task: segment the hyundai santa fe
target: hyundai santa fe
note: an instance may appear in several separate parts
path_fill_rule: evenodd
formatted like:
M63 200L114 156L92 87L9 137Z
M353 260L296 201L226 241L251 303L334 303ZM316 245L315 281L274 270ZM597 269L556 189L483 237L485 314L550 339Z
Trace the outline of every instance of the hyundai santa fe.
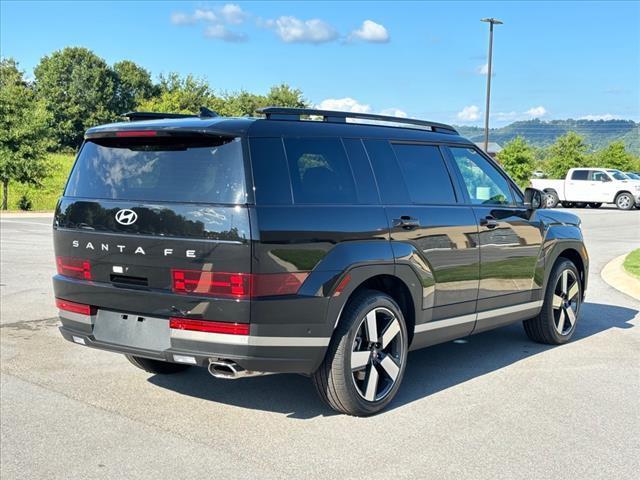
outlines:
M54 238L57 272L53 280L63 337L77 344L124 354L133 365L154 374L174 374L192 367L205 367L215 378L234 379L270 373L298 373L310 376L320 397L334 410L359 417L376 413L390 403L400 387L410 351L521 321L531 340L556 345L569 341L574 334L587 285L588 257L577 216L544 209L543 193L529 188L523 192L495 162L449 125L410 119L306 109L268 107L255 118L223 118L204 108L196 116L137 112L128 114L129 121L89 129L54 215Z

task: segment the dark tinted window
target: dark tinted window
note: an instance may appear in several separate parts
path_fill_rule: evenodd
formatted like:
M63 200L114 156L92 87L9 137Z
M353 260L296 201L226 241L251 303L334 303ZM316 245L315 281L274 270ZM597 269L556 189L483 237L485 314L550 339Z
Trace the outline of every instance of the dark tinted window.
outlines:
M241 143L239 139L225 140L198 139L180 140L163 137L156 139L101 140L100 144L90 141L83 146L71 175L65 192L65 196L101 199L237 204L246 202L245 181Z
M358 198L359 202L363 204L375 204L379 203L379 197L370 162L363 145L361 139L342 139L349 158L350 163L354 176Z
M363 140L374 171L382 202L385 204L407 204L411 202L404 181L403 176L400 170L393 150L387 140Z
M513 204L511 189L508 182L502 175L496 167L494 166L473 148L457 148L451 147L450 151L461 174L470 199L471 203L476 204L498 205Z
M455 196L451 180L438 147L433 146L398 144L392 144L411 199L413 203L422 204L451 204L456 202Z
M571 179L574 180L588 180L589 175L589 171L587 170L575 170L572 174Z
M278 138L254 138L250 139L250 148L251 160L255 190L256 203L263 204L291 204L292 200L288 169L283 146L282 140L279 136Z
M294 203L311 204L342 204L357 203L357 197L352 173L341 141L337 138L288 138L284 140L289 168L294 199Z

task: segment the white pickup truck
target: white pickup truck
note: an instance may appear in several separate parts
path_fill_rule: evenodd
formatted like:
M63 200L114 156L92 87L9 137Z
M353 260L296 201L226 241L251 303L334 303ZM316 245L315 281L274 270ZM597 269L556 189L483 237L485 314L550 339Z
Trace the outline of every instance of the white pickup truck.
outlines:
M629 210L636 206L640 207L640 181L631 179L618 170L601 168L574 168L569 170L564 180L539 179L535 178L531 180L531 186L546 193L547 208L554 208L560 203L565 207L575 207L582 208L586 206L597 208L604 203L614 203L619 209Z

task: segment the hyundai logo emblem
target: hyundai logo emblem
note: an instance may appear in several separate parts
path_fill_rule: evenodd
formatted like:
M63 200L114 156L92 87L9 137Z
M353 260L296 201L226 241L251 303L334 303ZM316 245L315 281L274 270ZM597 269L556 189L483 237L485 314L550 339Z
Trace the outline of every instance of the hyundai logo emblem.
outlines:
M128 226L136 222L138 216L133 210L129 209L121 209L116 213L115 217L116 221L122 225Z

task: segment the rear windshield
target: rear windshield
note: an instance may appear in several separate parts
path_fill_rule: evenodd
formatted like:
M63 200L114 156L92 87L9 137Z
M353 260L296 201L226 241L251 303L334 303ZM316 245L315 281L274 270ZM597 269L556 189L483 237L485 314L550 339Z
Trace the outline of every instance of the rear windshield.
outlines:
M163 137L156 139L129 139L125 140L111 139L85 142L65 189L65 196L98 199L171 202L241 204L246 202L245 177L240 139L179 139Z

